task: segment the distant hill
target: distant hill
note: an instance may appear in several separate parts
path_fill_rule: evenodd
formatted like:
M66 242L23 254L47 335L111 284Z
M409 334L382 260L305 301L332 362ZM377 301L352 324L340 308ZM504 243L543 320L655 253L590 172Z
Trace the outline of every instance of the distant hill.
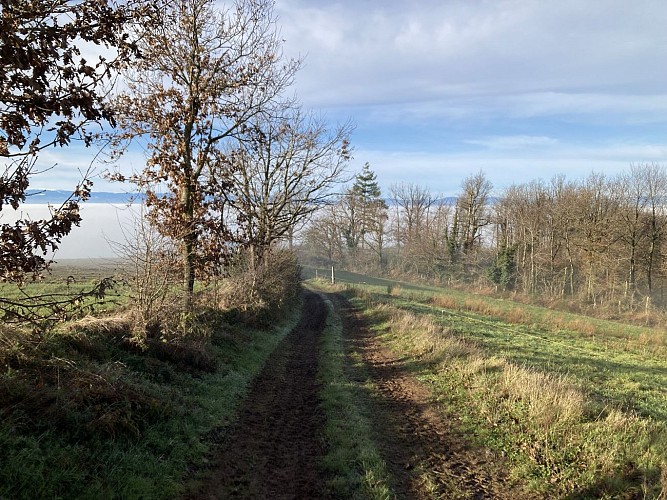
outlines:
M71 191L63 190L27 190L26 204L61 204L71 195ZM93 191L90 198L86 203L103 203L124 204L128 202L132 195L128 193L100 192ZM134 195L135 199L138 196Z
M71 191L63 190L27 190L28 195L26 201L27 204L59 204L65 201L71 195ZM94 191L88 203L117 204L126 204L132 196L136 199L141 199L141 195L127 193L99 192ZM457 197L444 197L437 200L438 203L454 206L457 201ZM389 206L393 207L397 205L397 200L390 198L384 200ZM490 197L489 202L492 206L499 200L495 197Z

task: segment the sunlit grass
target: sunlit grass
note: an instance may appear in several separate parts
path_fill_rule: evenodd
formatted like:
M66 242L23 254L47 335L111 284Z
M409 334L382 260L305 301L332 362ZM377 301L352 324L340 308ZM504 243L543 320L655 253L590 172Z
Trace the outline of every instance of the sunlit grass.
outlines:
M44 273L43 278L33 281L28 279L25 284L0 283L0 310L10 312L4 316L6 321L13 321L14 317L13 311L35 318L53 316L54 310L56 319L70 319L79 315L90 313L102 314L110 312L127 305L129 298L129 288L123 277L122 269L118 262L99 259L94 261L73 262L68 264L53 264L50 272ZM113 282L113 286L107 289L103 297L90 296L74 301L74 297L91 292L100 281L110 278L109 285Z
M520 305L494 303L486 297L477 297L459 292L441 293L435 299L420 293L404 292L401 297L366 286L352 290L357 304L362 308L382 339L401 355L410 357L415 375L428 384L445 409L460 418L473 440L478 440L509 460L514 477L529 485L533 491L556 497L602 497L633 496L660 498L667 489L667 393L667 354L661 342L644 340L658 338L660 333L650 329L617 324Z
M470 294L455 290L439 289L408 290L402 285L401 296L389 295L379 285L349 285L359 290L362 300L369 304L376 299L399 306L418 315L427 315L463 338L474 340L498 355L506 357L516 363L574 377L588 386L590 392L606 403L616 404L644 415L667 420L667 345L665 341L667 334L662 328L650 328L602 320L515 302Z
M517 364L537 368L558 374L564 374L576 380L592 394L597 395L602 402L615 404L661 420L667 420L667 392L663 390L667 385L667 348L659 345L646 346L639 342L638 330L648 330L630 326L626 337L614 336L610 338L603 335L592 336L573 329L555 331L537 324L530 326L523 324L514 324L488 320L485 316L475 313L440 310L421 304L411 304L408 308L430 315L437 321L462 336L476 341L495 354L506 358ZM581 318L582 324L587 324L588 318Z

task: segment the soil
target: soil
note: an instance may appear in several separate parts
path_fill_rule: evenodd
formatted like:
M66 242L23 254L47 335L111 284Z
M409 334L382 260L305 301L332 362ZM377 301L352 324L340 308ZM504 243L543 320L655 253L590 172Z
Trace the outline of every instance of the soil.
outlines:
M510 483L503 469L502 459L489 450L473 446L456 425L456 415L448 415L439 407L428 388L410 373L409 360L398 357L378 341L376 334L369 330L357 311L340 295L334 299L344 322L344 332L348 350L358 353L364 361L367 374L375 389L373 426L376 431L381 452L394 479L393 490L399 498L419 499L426 498L518 499L531 497Z
M309 292L306 296L302 319L271 356L262 372L254 382L242 409L236 427L223 440L213 473L198 489L185 497L191 499L241 498L308 499L322 498L323 485L326 479L318 469L318 460L327 452L321 437L325 418L320 406L317 378L319 337L326 322L326 306L320 296ZM410 374L406 360L400 359L383 347L358 314L341 295L330 295L343 319L345 340L348 351L359 353L366 366L365 374L376 388L377 395L371 402L377 441L394 482L391 486L398 498L420 499L425 498L528 498L506 480L501 460L486 450L472 447L456 428L454 416L447 416L437 406L428 389Z
M310 292L305 298L304 310L300 322L285 338L267 361L265 368L255 380L241 411L235 430L221 444L222 454L218 457L214 471L198 490L189 494L184 498L197 499L247 498L266 499L303 499L319 497L323 480L317 467L319 459L325 451L321 436L325 418L320 406L317 378L319 337L325 325L327 310L321 297Z

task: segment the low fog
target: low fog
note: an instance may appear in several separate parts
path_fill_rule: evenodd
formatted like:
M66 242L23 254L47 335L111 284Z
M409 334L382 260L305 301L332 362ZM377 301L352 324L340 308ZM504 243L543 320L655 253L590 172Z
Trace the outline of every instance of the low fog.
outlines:
M119 256L114 252L114 244L121 244L133 234L133 222L140 209L139 205L130 207L122 204L84 203L81 210L82 222L80 226L74 228L70 234L63 238L62 244L54 256L55 260L68 259L103 258L111 258ZM28 217L34 220L49 217L49 206L45 204L27 204L22 206L20 211L3 210L0 219L3 223L13 222L20 217Z

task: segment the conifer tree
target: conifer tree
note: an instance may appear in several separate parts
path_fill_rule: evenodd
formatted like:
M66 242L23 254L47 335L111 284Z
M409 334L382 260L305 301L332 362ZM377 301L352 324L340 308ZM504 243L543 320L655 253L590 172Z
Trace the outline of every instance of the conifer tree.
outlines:
M363 248L369 246L379 253L381 260L384 235L384 224L387 219L388 206L381 196L381 192L375 172L371 170L369 163L366 162L360 173L356 175L354 184L345 194L343 200L343 209L345 216L345 225L343 229L343 233L348 247L353 254L357 253L359 247Z

